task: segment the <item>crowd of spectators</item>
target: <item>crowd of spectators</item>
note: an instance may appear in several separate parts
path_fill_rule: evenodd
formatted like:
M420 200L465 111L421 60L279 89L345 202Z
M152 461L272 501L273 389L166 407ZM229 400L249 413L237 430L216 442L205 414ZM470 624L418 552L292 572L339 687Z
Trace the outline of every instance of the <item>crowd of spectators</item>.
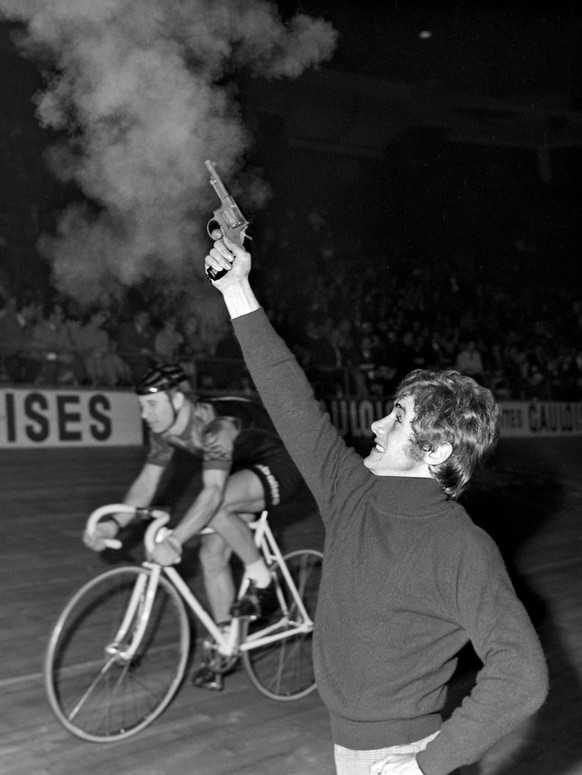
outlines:
M44 304L30 291L23 294L2 296L0 287L0 382L6 384L54 387L63 386L109 389L132 387L152 365L180 362L198 387L208 390L214 389L249 390L240 353L232 351L226 329L222 338L214 331L210 335L202 321L159 311L154 315L147 306L112 305L79 310L74 300L55 294Z
M316 389L323 395L390 396L400 379L414 367L454 368L471 376L491 388L499 400L582 400L582 297L578 284L560 283L557 271L553 274L555 282L549 283L516 249L500 273L498 260L492 257L491 266L476 266L471 250L433 253L411 249L394 256L370 255L365 262L359 256L337 249L331 233L319 233L319 251L311 254L305 250L303 263L295 272L299 280L290 283L290 268L296 265L297 255L280 248L269 253L268 284L261 292L271 316L288 341L292 342ZM537 266L545 264L540 255Z
M389 396L402 376L412 368L426 366L457 368L490 387L500 399L582 400L582 297L578 283L539 283L538 272L516 253L507 260L485 255L482 264L496 266L496 272L480 271L468 246L402 248L403 238L393 241L401 247L388 255L372 249L345 219L351 207L342 202L336 215L295 199L292 208L283 203L262 227L253 222L258 259L253 270L255 284L271 318L296 353L320 396ZM33 242L47 224L42 222L40 202L51 177L38 162L39 127L33 122L11 116L0 118L0 157L4 171L4 200L0 215L0 383L51 386L83 386L108 389L129 387L153 363L181 362L199 390L252 391L252 386L226 319L221 330L209 325L204 310L182 311L166 299L132 291L125 303L112 302L89 309L80 309L72 298L28 287L35 271L25 271L28 262L21 258L31 246L18 243L27 234ZM546 267L561 257L545 256ZM24 202L26 211L11 212ZM545 258L538 256L538 268Z
M333 236L321 230L322 218L310 221L312 250L293 255L292 240L286 243L284 232L276 236L265 233L261 253L268 257L268 272L260 261L256 269L265 307L277 328L294 349L319 396L387 397L406 373L416 367L456 368L490 387L500 400L582 400L582 299L575 288L539 286L513 273L512 285L464 272L440 255L439 261L416 255L400 256L397 260L380 257L365 261L335 246ZM151 298L125 306L79 310L73 301L54 294L43 306L33 293L19 296L0 294L0 348L2 381L17 384L88 386L98 388L129 388L151 364L181 362L200 391L252 391L252 387L227 320L221 333L205 331L204 318L189 311L185 316Z

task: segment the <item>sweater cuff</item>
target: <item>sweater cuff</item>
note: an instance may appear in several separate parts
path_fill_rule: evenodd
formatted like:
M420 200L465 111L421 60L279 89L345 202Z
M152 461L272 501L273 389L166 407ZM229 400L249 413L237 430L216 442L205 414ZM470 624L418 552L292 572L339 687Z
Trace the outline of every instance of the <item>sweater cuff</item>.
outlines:
M245 358L259 355L253 347L253 343L264 340L269 334L271 328L270 323L264 309L261 307L251 312L246 313L231 320L234 331L243 349ZM246 343L248 350L244 349Z

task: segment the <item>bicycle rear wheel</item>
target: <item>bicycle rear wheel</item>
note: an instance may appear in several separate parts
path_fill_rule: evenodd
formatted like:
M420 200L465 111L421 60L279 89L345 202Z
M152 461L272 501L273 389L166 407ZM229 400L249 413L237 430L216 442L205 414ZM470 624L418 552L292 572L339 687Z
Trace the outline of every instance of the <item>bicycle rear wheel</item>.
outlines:
M84 740L96 742L109 742L126 738L144 729L164 710L174 695L184 675L189 654L190 638L189 622L184 603L175 589L164 577L160 578L145 632L135 656L130 661L121 654L130 641L138 620L151 571L141 567L120 567L107 571L85 584L70 600L60 615L52 633L45 657L45 685L50 705L57 718L71 733ZM137 584L141 592L137 610L121 644L113 644Z
M277 594L272 606L266 605L262 617L255 623L246 622L245 638L258 630L273 627L275 633L281 629L276 624L281 621L281 628L289 631L289 636L263 646L243 651L241 655L243 663L252 682L261 693L272 699L283 701L295 700L310 694L316 688L312 656L312 631L294 634L291 629L302 621L302 616L278 565L274 564L271 568ZM318 550L299 550L286 555L284 559L308 615L313 620L315 613L320 582L323 556Z

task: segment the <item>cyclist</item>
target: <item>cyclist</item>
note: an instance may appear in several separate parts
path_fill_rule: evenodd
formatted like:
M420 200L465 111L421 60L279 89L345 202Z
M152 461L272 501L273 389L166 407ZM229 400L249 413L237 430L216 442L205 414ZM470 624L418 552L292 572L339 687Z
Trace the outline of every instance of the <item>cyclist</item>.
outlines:
M149 451L143 467L126 494L123 503L145 508L153 503L165 470L178 450L184 451L191 457L195 474L194 459L202 460L202 487L182 519L165 540L156 545L153 559L165 566L180 562L183 544L208 525L216 532L201 537L200 557L207 596L214 620L226 626L232 614L260 617L261 606L271 589L270 573L255 544L249 524L259 512L289 500L300 488L301 478L263 406L244 398L221 398L199 401L193 395L187 377L179 366L167 365L151 369L136 386L142 417L149 427ZM126 526L133 518L125 513L99 523L93 535L84 534L84 544L96 551L104 550L106 539L115 537L119 529ZM233 606L235 590L229 562L232 551L243 562L245 576L250 582L247 594Z

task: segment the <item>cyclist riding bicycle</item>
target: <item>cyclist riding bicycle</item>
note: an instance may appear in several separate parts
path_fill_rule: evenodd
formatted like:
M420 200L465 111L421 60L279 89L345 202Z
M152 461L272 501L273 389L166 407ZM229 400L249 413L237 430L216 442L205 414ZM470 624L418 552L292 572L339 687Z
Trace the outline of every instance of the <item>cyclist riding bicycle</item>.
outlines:
M261 511L290 500L300 488L302 479L263 407L247 398L219 398L200 401L194 397L186 375L179 366L168 365L151 369L136 386L142 417L149 428L149 451L143 467L125 495L123 502L128 505L146 507L153 503L165 470L176 455L185 452L192 461L192 477L200 470L194 461L202 461L202 487L180 522L162 542L156 545L153 559L164 566L180 562L183 544L208 525L215 532L201 536L200 557L205 587L212 614L216 622L227 625L232 615L258 617L271 585L270 573L255 544L249 525ZM93 536L84 535L84 544L96 551L104 550L106 539L112 538L132 520L126 513L99 523ZM235 588L229 561L233 551L242 561L249 588L234 610ZM195 683L213 688L210 680Z

